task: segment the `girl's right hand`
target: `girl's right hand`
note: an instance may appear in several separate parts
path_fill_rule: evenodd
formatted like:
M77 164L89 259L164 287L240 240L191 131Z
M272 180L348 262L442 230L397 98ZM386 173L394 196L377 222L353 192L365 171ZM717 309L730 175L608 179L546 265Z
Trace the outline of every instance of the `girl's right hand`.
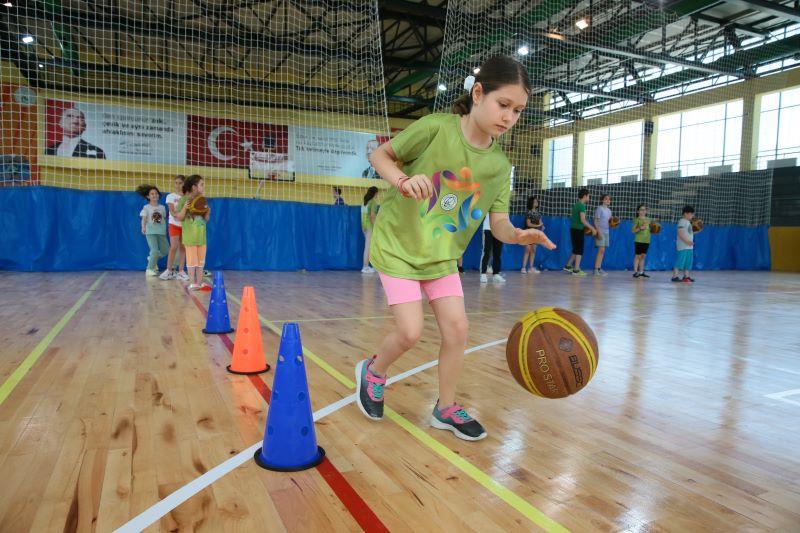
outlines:
M433 186L429 178L423 174L418 174L411 177L404 182L401 191L415 200L420 200L429 198L433 193Z

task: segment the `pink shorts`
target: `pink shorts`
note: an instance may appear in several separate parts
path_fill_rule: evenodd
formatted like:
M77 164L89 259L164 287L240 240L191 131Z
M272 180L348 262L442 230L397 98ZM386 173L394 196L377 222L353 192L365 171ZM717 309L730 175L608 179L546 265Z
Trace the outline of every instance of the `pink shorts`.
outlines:
M424 290L429 301L451 296L463 297L463 291L459 275L455 273L440 278L429 280L417 280L398 278L378 272L390 306L394 305L422 300L421 290Z

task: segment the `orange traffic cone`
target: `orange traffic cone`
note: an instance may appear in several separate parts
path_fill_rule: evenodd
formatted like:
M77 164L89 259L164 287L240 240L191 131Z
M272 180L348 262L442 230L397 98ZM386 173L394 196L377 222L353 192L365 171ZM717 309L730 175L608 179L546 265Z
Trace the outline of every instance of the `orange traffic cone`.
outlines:
M271 368L266 362L263 346L255 295L253 286L244 286L240 310L237 324L236 335L231 365L227 366L227 370L232 373L246 375L259 374L267 371Z

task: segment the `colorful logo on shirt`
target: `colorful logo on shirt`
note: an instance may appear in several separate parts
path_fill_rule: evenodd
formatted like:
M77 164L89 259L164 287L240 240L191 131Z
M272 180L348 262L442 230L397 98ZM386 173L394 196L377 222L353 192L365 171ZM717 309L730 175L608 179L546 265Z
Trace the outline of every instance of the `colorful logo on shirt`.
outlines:
M465 230L471 220L480 220L485 214L475 206L480 198L480 183L472 181L472 170L466 167L462 167L458 175L449 170L434 173L431 178L434 190L432 195L427 204L420 207L420 215L425 221L425 225L433 225L432 233L434 237L440 236L443 230L452 233ZM457 193L472 193L462 201L456 216L446 213L431 213L438 202L441 209L448 212L457 208L459 200ZM441 194L443 185L453 193Z
M160 212L156 211L152 213L152 222L155 224L161 224L162 222L162 216Z

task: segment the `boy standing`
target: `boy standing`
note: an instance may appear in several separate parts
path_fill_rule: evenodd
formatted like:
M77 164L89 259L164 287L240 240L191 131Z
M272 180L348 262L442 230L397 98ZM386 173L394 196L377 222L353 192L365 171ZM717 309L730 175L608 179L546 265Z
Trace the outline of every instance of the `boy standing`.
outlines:
M692 283L696 280L690 277L693 260L693 230L691 221L694 217L695 209L690 205L686 205L682 210L683 215L678 224L677 241L676 239L677 256L673 272L672 282L679 282ZM679 277L679 271L683 270L683 278Z
M584 277L586 273L580 269L580 264L584 249L584 228L589 228L592 235L597 235L597 231L588 221L586 217L586 205L589 200L589 191L585 188L581 188L578 193L578 201L572 207L570 230L571 241L572 245L572 254L562 270L572 273L572 275Z

